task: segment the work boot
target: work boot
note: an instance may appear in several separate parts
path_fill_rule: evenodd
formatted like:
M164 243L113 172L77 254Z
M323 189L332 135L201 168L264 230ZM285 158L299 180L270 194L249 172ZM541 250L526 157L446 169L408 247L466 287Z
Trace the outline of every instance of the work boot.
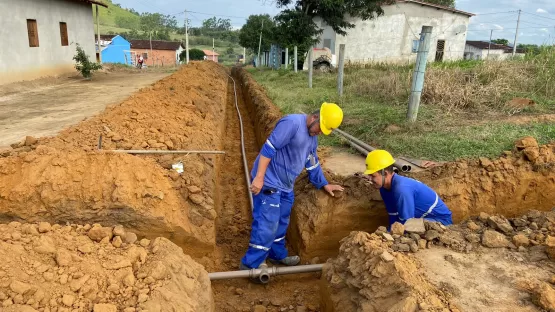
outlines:
M274 264L282 264L288 266L295 266L299 264L301 260L299 256L288 256L281 260L269 259L270 262Z

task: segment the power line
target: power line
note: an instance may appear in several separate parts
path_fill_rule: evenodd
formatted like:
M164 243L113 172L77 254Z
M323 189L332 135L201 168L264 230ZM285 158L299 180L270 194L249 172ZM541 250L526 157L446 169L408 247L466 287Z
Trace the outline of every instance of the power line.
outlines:
M554 24L553 26L539 27L528 27L523 28L521 27L517 29L521 30L519 29L543 29L554 28L555 26ZM491 29L468 29L468 31L490 31ZM514 30L518 28L501 28L503 29L492 29L494 30L500 31L509 30Z
M536 14L526 12L522 11L522 13L523 13L535 16L537 17L546 19L555 21L555 19L553 18L551 18L543 16Z
M491 15L498 14L516 13L518 11L508 11L506 12L497 12L489 13L475 14L475 16Z
M222 15L209 13L205 13L192 11L188 11L188 12L193 13L204 15L214 16L225 17L233 18L248 19L248 17L238 16Z
M542 26L547 27L554 27L552 26L551 26L543 24L539 24L526 21L522 21L521 19L521 23L525 23L529 24Z

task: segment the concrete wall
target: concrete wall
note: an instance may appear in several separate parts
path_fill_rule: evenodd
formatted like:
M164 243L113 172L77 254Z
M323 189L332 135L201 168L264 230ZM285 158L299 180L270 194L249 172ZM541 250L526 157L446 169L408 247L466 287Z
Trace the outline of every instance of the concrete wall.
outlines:
M0 12L0 37L3 43L0 52L0 84L23 80L35 79L45 76L61 74L75 71L72 59L76 52L74 43L79 43L91 59L95 60L95 49L92 10L92 5L76 1L62 0L3 0ZM37 23L39 43L39 47L30 47L27 29L27 19L35 19ZM69 46L61 46L60 22L67 23Z
M339 52L339 44L346 44L346 60L355 63L383 62L402 63L409 63L416 61L416 53L412 53L413 40L418 40L422 26L433 26L432 42L428 60L434 62L436 55L437 40L445 40L445 51L443 60L453 60L462 59L464 54L469 16L412 3L399 3L397 4L383 7L385 15L371 20L363 21L357 18L346 17L350 22L355 24L355 28L348 30L347 36L335 35L335 50ZM322 24L323 33L320 37L320 42L316 47L323 47L324 39L333 38L329 33L334 31L319 19L315 19L316 23Z
M102 63L114 63L127 64L131 65L132 63L131 55L130 50L130 43L119 35L114 37L110 44L106 46L106 48L102 50Z
M505 53L505 50L499 49L491 49L489 53L489 58L487 49L480 49L470 45L466 45L465 50L465 59L482 60L500 60L498 61L506 60L512 57L512 53ZM524 54L516 54L515 57L522 57Z

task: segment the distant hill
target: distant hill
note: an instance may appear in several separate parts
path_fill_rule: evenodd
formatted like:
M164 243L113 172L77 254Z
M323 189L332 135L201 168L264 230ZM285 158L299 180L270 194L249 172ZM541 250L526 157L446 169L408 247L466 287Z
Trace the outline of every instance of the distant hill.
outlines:
M137 15L123 8L119 7L110 0L101 0L108 5L109 8L99 7L100 22L101 26L105 26L123 28L127 29L134 28L133 26L138 27L140 22L140 17ZM93 8L93 14L96 23L96 12Z

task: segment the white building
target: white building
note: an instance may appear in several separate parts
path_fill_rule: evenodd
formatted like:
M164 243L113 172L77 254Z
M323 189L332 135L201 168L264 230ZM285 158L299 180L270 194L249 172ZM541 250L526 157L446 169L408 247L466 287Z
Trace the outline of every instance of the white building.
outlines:
M464 59L471 60L505 60L512 57L513 48L505 45L497 44L481 41L467 41L465 48ZM521 49L517 49L514 57L522 57L526 54Z
M376 18L364 21L359 18L346 17L347 21L355 25L355 28L349 29L346 36L337 35L320 17L313 20L324 30L320 37L320 43L315 47L320 48L326 47L331 49L334 55L338 53L340 44L346 44L345 61L353 63L386 62L397 63L410 63L416 60L418 45L422 26L433 26L431 47L428 59L430 61L459 60L463 58L469 20L474 14L438 5L412 0L399 0L395 4L383 6L384 15Z
M45 76L62 74L75 71L73 57L76 53L75 43L79 43L94 62L96 53L95 49L93 16L91 3L107 7L103 3L97 0L2 0L2 10L0 10L0 37L2 49L0 49L0 84L23 80L35 79Z

